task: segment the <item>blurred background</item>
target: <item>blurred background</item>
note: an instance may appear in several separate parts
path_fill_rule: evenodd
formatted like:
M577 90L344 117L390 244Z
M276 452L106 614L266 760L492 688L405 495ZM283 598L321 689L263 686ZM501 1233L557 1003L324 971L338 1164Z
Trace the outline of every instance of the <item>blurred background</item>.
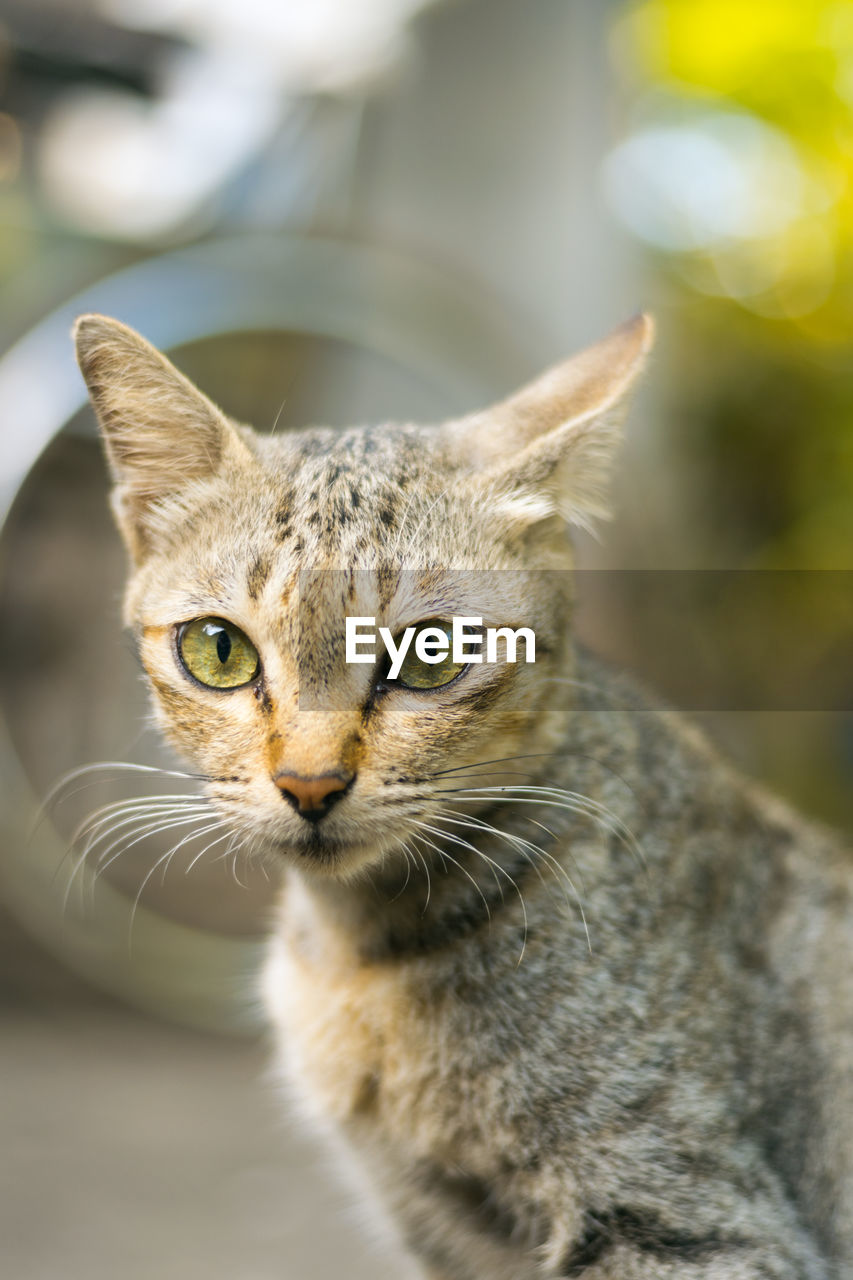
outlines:
M256 964L275 888L251 868L207 858L186 874L197 848L148 877L167 845L147 840L116 861L92 898L82 883L64 900L70 865L62 856L77 821L97 803L155 788L114 773L70 796L27 844L33 802L64 772L96 759L168 763L145 721L145 698L119 626L123 555L107 514L105 473L67 335L74 313L103 309L140 328L231 414L262 428L400 418L431 420L482 405L646 307L656 315L660 342L628 428L612 521L599 543L580 539L580 628L586 640L698 715L735 760L821 819L853 831L853 3L823 0L608 0L0 0L0 482L11 508L0 545L0 761L3 765L0 1061L3 1065L0 1266L14 1276L274 1280L405 1273L386 1246L371 1244L331 1169L282 1111L264 1067L268 1050L240 979ZM144 881L140 915L129 931L129 907Z

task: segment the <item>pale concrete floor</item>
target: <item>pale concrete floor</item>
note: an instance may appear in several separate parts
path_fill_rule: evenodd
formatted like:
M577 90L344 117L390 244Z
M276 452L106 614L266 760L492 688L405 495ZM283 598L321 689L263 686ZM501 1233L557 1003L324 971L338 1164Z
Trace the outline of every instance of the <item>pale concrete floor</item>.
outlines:
M14 1280L286 1280L374 1280L403 1280L410 1272L389 1248L378 1248L357 1225L358 1211L326 1157L286 1118L268 1073L269 1046L197 1034L151 1020L89 992L60 971L0 915L0 1276Z

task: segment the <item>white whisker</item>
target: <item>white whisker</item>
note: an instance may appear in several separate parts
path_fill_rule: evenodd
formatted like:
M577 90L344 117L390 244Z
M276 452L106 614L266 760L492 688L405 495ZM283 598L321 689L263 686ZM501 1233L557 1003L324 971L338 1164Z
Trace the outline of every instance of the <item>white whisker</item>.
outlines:
M422 852L416 846L414 850L420 860L426 877L427 885L427 892L425 901L421 913L422 917L425 915L429 905L431 892L431 883L428 864Z
M157 812L146 811L129 816L101 828L97 834L91 832L83 850L84 861L101 844L120 831L124 833L98 853L96 865L99 873L107 867L113 859L108 860L108 854L119 845L123 845L122 852L144 839L162 830L168 830L175 826L182 825L210 815L210 810L205 808L188 811L182 807L174 810L164 810ZM131 835L135 837L132 841L125 843Z
M116 801L101 807L91 813L79 823L71 837L71 846L75 845L86 833L91 833L118 816L137 814L171 812L185 812L192 808L209 808L207 801L197 796L177 796Z
M492 868L495 875L499 872L506 877L518 896L524 921L524 932L522 946L518 961L520 965L525 950L528 930L528 923L526 907L522 893L510 873L481 850L463 838L426 823L419 823L419 826L444 840L450 840L454 843L467 848L488 864Z
M204 809L182 817L160 813L140 825L133 826L146 816L142 813L125 819L89 838L73 866L63 898L63 911L67 910L72 889L79 872L88 860L93 850L103 840L108 839L120 828L130 826L132 830L123 834L98 855L92 889L97 880L118 857L139 842L156 834L190 822L195 822L203 815L209 815L209 810ZM106 857L118 844L122 847L111 857ZM135 834L135 838L126 843L127 836ZM185 813L184 809L179 809L179 813ZM73 843L68 853L74 849Z
M155 862L143 879L138 890L133 903L128 929L128 949L131 950L133 924L141 898L147 885L159 867L165 862L167 866L178 850L191 840L219 829L225 824L218 820L198 832L191 832L185 836L165 854ZM202 852L205 853L219 841L233 834L227 829L223 835L210 842Z
M453 794L457 800L487 801L491 804L506 803L521 805L542 805L565 810L587 817L618 838L638 859L642 867L646 866L645 858L641 847L635 835L619 816L602 803L579 793L557 788L528 785L500 785L471 788L450 788L440 789L441 794Z
M403 853L406 861L406 878L398 893L390 900L393 904L403 895L410 881L413 858L407 841L401 841L398 845L398 849Z
M125 843L126 834L134 835L132 830L113 842L99 855L97 862L97 871L99 875L106 871L120 856L142 841L175 828L195 823L204 818L209 818L211 814L209 809L183 817L172 817L168 821L159 819L143 828L138 828L138 832L133 839ZM112 850L117 848L117 852L107 857ZM195 833L190 832L187 838L191 839Z
M105 761L92 763L73 769L62 776L52 786L43 800L35 817L31 836L52 805L67 798L63 793L68 786L79 778L94 773L104 774L133 772L192 781L204 781L202 775L192 774L182 771L121 761Z
M582 898L571 877L563 866L550 852L514 833L507 832L477 817L452 810L442 810L434 818L453 824L490 833L517 848L530 863L544 887L544 881L535 859L542 858L548 866L557 882L562 884L564 898L567 908L571 907L569 890L574 897L587 940L588 949L592 952L590 935ZM536 823L551 836L555 835L540 823Z
M489 922L491 922L491 913L488 902L483 892L481 887L467 869L445 850L441 850L436 844L427 837L421 834L414 838L424 841L431 848L438 853L440 857L446 858L464 874L478 893L483 903Z

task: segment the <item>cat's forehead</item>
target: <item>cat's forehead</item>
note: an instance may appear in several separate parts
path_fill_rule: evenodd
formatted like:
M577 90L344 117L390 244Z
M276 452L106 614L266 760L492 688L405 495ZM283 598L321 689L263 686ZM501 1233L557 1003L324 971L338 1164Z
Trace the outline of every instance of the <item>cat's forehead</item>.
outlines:
M175 501L164 500L158 507L165 537L153 577L185 580L203 572L219 584L240 577L248 564L254 577L285 576L303 567L370 568L424 543L440 560L442 545L454 526L453 477L429 439L429 430L412 427L373 427L337 431L323 428L265 437L243 432L252 450L238 465L221 469L214 479L184 489Z
M298 484L299 496L312 486L323 485L330 487L341 478L362 485L366 492L391 486L398 487L422 483L442 465L434 430L427 427L389 424L336 430L325 428L292 432L278 437L256 437L256 446L259 456L270 465L288 470Z
M163 502L159 509L165 538L161 552L144 565L138 579L139 597L163 606L177 617L189 611L218 613L240 619L269 599L279 606L291 598L295 582L303 571L328 571L333 596L339 594L339 571L365 571L384 602L393 593L383 574L391 564L452 562L458 555L465 508L454 501L453 470L432 445L429 429L410 427L375 427L343 430L317 429L264 438L244 431L252 453L232 469L223 468L214 479L185 490L176 503Z
M256 451L276 495L275 527L280 541L292 533L303 548L311 545L321 550L358 552L393 530L400 530L406 515L447 490L450 476L426 429L403 426L357 428L338 431L322 429L257 440Z

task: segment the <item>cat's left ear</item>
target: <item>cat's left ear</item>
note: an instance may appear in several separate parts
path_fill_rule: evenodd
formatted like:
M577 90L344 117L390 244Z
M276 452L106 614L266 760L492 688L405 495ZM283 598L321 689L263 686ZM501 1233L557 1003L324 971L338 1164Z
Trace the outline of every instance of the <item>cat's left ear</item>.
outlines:
M141 562L155 543L162 500L178 495L194 483L211 477L228 464L250 456L248 448L223 413L157 350L131 328L112 318L93 314L80 317L73 328L77 358L97 415L114 484L112 503L117 523L134 561Z
M641 313L592 347L554 367L502 403L443 428L450 451L466 470L474 470L497 509L527 524L556 515L583 527L609 515L608 496L613 459L619 442L630 391L641 370L653 342L654 328L650 316Z

